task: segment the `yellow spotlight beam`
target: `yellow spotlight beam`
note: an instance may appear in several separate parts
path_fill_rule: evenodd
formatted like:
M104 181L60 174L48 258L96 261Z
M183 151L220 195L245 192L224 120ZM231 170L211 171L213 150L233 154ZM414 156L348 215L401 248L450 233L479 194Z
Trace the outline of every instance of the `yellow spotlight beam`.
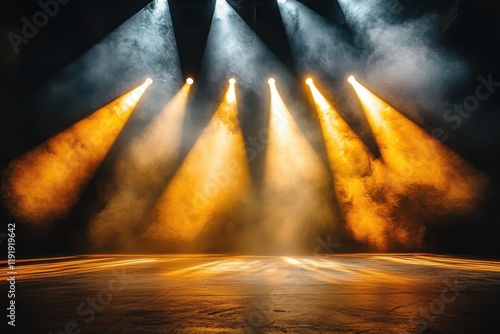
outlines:
M364 176L370 173L370 169L371 165L375 159L369 150L353 130L349 126L334 107L329 103L316 87L312 79L308 78L306 82L309 86L316 106L330 163L332 169L337 175L350 176Z
M198 238L203 229L213 227L240 214L236 209L246 198L251 192L252 188L248 164L246 158L245 146L238 119L237 101L234 81L231 81L222 101L211 120L156 204L151 215L151 225L146 234L146 238L170 244L188 245Z
M334 177L336 195L339 202L341 211L348 227L356 239L368 243L377 249L382 250L387 249L389 242L389 226L391 226L391 218L387 214L388 203L373 200L372 195L373 190L377 188L377 183L383 167L373 156L366 146L340 115L336 109L326 99L317 88L312 79L308 78L306 82L310 87L320 122L331 169Z
M327 169L301 131L281 97L276 86L276 82L272 77L269 81L271 93L271 108L269 123L269 130L264 177L264 222L267 234L273 235L273 251L295 251L300 250L301 240L310 237L320 229L330 224L333 228L335 219L333 209L329 202L330 177Z
M381 154L385 164L405 181L402 185L414 184L430 186L436 189L438 195L433 198L433 207L450 210L456 213L465 213L475 208L478 198L480 198L486 183L486 178L455 153L446 147L362 85L354 77L350 77L349 81L357 94L380 149Z
M65 217L79 198L80 193L91 178L107 154L144 92L152 83L152 79L147 79L143 84L102 108L10 163L3 174L3 186L2 193L11 213L22 222L41 223L56 219Z
M133 234L143 223L144 218L153 207L160 193L165 188L165 181L173 171L178 162L185 112L192 83L186 82L178 92L144 129L135 137L129 143L117 157L113 167L113 174L101 187L108 190L103 192L102 202L105 203L103 209L91 218L89 234L91 243L95 250L105 246L110 246L111 241L117 242L117 248L123 249L134 245L130 240L135 240Z
M292 185L289 179L293 179L293 174L309 179L317 183L319 176L324 176L325 167L306 138L301 131L281 97L276 87L274 79L270 78L269 81L271 92L271 107L269 133L267 153L266 158L265 181L275 186L286 188ZM291 174L289 178L285 174Z

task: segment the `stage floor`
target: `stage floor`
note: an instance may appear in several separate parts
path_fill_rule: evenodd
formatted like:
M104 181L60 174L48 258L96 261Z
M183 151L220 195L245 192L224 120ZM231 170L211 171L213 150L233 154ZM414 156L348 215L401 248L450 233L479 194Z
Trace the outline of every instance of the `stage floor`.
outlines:
M416 333L426 327L425 333L500 333L500 263L420 254L402 255L366 254L362 255L335 255L307 257L281 257L194 255L175 255L169 256L147 255L126 256L104 255L18 261L16 291L16 327L14 333L88 333L384 333Z

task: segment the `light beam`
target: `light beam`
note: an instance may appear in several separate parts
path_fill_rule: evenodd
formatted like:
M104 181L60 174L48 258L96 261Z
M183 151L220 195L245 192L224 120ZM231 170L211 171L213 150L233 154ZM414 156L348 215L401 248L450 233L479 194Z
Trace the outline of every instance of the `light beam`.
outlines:
M151 226L147 233L147 237L157 241L165 248L174 245L181 247L197 247L208 240L198 240L202 232L229 221L229 227L241 213L238 208L252 189L243 136L239 126L235 85L230 84L222 102L208 125L199 138L157 203L151 215Z
M79 198L81 192L90 180L110 149L143 94L152 83L152 79L147 79L143 84L60 133L45 142L19 158L11 162L3 173L3 184L2 195L11 213L19 220L31 223L45 224L53 220L63 218L67 215Z
M236 79L240 87L244 87L246 91L252 91L259 94L262 89L262 78L272 73L287 82L292 80L289 72L248 24L230 4L223 0L218 0L213 15L202 64L200 71L200 76L209 78L212 84L229 79L228 74Z
M484 175L478 172L458 155L449 149L354 79L350 81L357 94L379 147L384 163L404 181L398 186L405 187L416 184L430 187L426 199L430 208L458 214L463 214L473 211L481 197L487 182Z
M113 174L98 184L101 196L99 207L102 209L90 218L89 237L92 250L114 249L122 251L128 251L135 248L136 231L143 228L144 218L152 209L164 189L167 180L173 173L179 161L183 124L191 85L186 83L179 91L144 129L128 143L116 158L112 167Z
M264 226L267 237L272 239L271 251L292 252L299 250L307 238L315 239L315 235L322 229L326 228L335 229L335 217L332 206L328 202L331 189L330 183L331 179L325 166L293 118L278 91L275 84L270 83L271 97L271 110L270 114L268 142L264 175Z

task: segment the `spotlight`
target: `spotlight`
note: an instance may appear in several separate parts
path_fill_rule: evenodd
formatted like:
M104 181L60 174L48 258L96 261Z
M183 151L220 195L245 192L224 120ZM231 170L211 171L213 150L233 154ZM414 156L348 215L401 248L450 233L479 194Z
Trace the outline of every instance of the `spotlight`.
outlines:
M352 84L352 82L353 84L356 80L354 76L349 76L348 78L348 82Z
M232 86L233 85L236 83L236 79L232 78L230 80L229 78L229 82Z
M226 1L227 0L216 0L216 9L214 15L216 17L219 19L225 19L228 15L230 13L231 7Z
M193 79L189 77L190 78L187 78L186 82L188 85L192 85L194 82L194 80Z
M49 139L39 146L13 161L9 165L6 170L5 187L2 181L2 195L17 200L8 202L8 208L13 216L28 223L50 224L54 220L67 216L79 199L89 181L93 178L101 163L105 158L152 80L148 78L144 83L101 108L72 126Z
M268 82L270 85L274 85L275 83L275 79L274 78L270 78L268 81Z
M150 85L154 82L153 81L151 78L147 78L145 82L145 84L149 86Z
M252 192L252 182L248 165L245 144L238 120L237 102L234 96L234 86L230 85L227 89L224 97L212 118L194 144L162 194L158 199L147 220L149 229L145 234L159 241L170 242L191 242L202 236L207 229L216 228L217 224L212 217L232 217L233 210L243 205L245 200ZM198 196L193 196L193 191L200 191L203 197L200 201ZM220 175L224 177L223 181L213 181ZM233 166L229 171L228 166Z
M313 83L313 79L311 78L307 78L306 81L307 86L308 85L312 85Z

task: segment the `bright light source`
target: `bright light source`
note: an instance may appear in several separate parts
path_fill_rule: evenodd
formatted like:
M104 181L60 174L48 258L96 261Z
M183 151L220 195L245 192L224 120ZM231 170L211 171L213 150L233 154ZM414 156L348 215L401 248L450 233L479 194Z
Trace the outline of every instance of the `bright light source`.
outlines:
M147 78L145 82L145 84L149 86L150 85L154 82L153 81L151 78Z
M192 85L194 82L194 80L193 79L189 77L190 78L187 78L186 82L188 85Z
M233 85L236 83L236 79L232 78L229 80L229 82L232 86Z
M278 3L283 3L281 4L286 3L287 0L278 0Z
M270 78L268 81L268 82L270 85L274 85L275 83L275 79L274 78Z
M311 78L307 78L306 80L306 84L311 85L313 84L313 79Z
M353 84L356 80L354 76L349 76L348 78L348 82L352 84L352 82Z

